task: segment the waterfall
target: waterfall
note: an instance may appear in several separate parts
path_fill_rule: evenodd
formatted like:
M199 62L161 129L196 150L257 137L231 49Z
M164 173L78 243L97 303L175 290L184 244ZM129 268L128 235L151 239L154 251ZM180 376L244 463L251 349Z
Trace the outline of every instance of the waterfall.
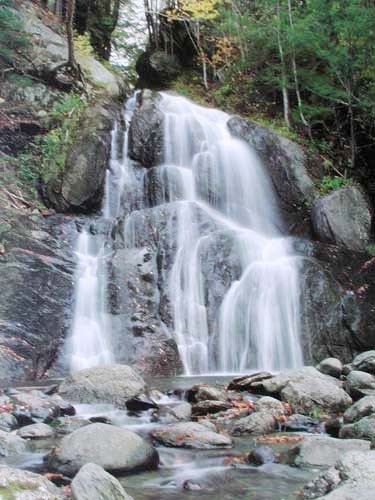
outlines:
M177 238L176 253L168 284L174 324L172 328L187 375L210 372L242 372L248 369L263 369L276 370L299 366L303 363L299 337L299 282L298 259L293 253L291 243L281 232L281 223L271 184L259 160L247 144L231 136L226 125L229 116L219 111L200 107L183 98L164 94L160 107L164 114L164 133L165 153L163 169L168 187L169 202L177 201ZM241 263L241 275L231 285L222 300L211 335L205 296L206 292L202 269L202 250L211 235L197 224L197 206L219 228L230 236L236 247Z

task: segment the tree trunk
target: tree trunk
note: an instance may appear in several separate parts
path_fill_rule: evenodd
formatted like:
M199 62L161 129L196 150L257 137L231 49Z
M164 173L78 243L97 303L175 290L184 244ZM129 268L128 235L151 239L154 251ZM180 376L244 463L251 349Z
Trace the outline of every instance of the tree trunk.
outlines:
M283 99L284 117L285 122L288 128L291 128L291 117L290 108L289 95L287 85L287 75L285 61L284 52L282 44L281 33L281 23L280 2L281 1L277 0L276 6L277 10L277 17L278 21L277 26L277 31L278 47L280 59L281 67L281 87Z
M71 68L74 69L77 67L74 52L73 26L74 15L75 7L75 0L68 0L66 8L66 29L68 45L68 63Z

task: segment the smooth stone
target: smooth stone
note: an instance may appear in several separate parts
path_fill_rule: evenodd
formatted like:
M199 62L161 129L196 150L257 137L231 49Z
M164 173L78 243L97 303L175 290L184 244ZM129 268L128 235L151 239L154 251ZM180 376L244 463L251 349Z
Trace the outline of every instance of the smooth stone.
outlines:
M274 453L271 447L267 446L258 446L248 454L248 461L250 464L260 466L269 463L273 463L276 461Z
M64 380L59 389L59 394L70 401L80 403L107 403L112 404L121 409L126 409L126 402L131 399L141 394L145 391L145 383L141 377L130 367L125 365L106 365L82 370L72 374Z
M149 398L143 394L138 396L137 396L126 401L126 406L127 410L134 412L137 412L146 411L150 409L157 409L158 405L153 401Z
M228 448L232 446L232 441L230 437L225 435L214 432L203 425L197 423L189 422L187 423L180 423L163 426L157 428L151 432L151 436L157 441L165 446L181 448L203 449Z
M340 378L341 374L342 374L343 366L340 360L336 358L327 358L322 361L321 361L317 367L318 370L322 373L336 378Z
M366 372L356 370L352 370L349 374L346 381L346 390L355 401L365 396L370 395L375 395L375 377L372 375Z
M360 354L355 357L351 364L354 370L357 370L366 372L375 375L375 350L371 350L373 351L367 351Z
M370 450L370 444L368 441L357 439L344 440L325 436L305 436L303 440L293 449L291 453L296 455L294 462L298 467L313 466L332 466L341 458L344 453L352 451L366 451Z
M74 478L71 484L71 490L72 500L133 500L132 497L127 494L118 480L107 472L101 467L93 463L88 463L82 467Z
M164 406L159 409L158 416L159 420L165 423L172 423L180 421L190 421L192 414L192 407L190 403L185 402L183 403L171 406Z
M56 419L52 423L57 434L62 435L69 434L80 428L91 424L90 420L82 418L76 417L64 416Z
M17 424L17 419L10 413L0 413L0 430L4 431L9 432L17 427L18 423Z
M313 430L317 428L319 424L317 420L305 415L295 414L288 417L284 427L286 431L301 431L308 432Z
M225 391L205 384L198 384L189 389L186 394L186 397L189 402L196 403L209 400L216 401L226 401L226 396Z
M286 415L286 410L282 402L276 399L269 396L264 396L257 400L254 404L254 410L257 412L262 412L267 413L271 415L276 418Z
M159 461L158 453L148 442L138 435L130 431L110 425L100 423L96 423L83 427L64 437L59 446L46 458L50 468L58 470L68 476L73 476L84 464L93 463L99 465L109 472L126 473L157 468Z
M20 437L12 433L4 431L0 431L0 456L6 457L12 455L24 453L26 450L26 441Z
M6 500L63 500L67 497L55 485L43 476L24 470L12 468L5 466L0 466L0 498Z
M246 417L235 420L229 424L229 429L230 434L236 436L244 434L248 434L257 435L267 434L271 433L275 431L275 418L271 414L263 412L255 412L250 415Z
M34 424L27 426L23 427L17 431L17 435L25 439L36 439L49 438L54 436L54 432L53 428L46 424L40 423L38 424Z
M346 410L343 417L346 424L349 424L359 420L364 417L369 416L375 413L375 396L365 396L359 400L351 406Z
M206 400L208 401L201 401L197 403L192 406L192 412L193 416L204 416L208 414L213 414L228 410L228 409L233 408L231 404L224 401Z
M351 424L344 425L340 431L340 437L346 439L352 438L365 439L375 441L375 414L369 415L371 416L364 417L357 421Z

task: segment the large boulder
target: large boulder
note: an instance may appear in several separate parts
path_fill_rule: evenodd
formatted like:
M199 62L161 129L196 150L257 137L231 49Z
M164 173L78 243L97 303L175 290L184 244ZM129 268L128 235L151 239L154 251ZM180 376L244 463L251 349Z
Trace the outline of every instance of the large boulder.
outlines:
M41 439L50 438L54 436L54 429L49 425L42 423L37 424L33 424L29 425L23 427L17 431L17 435L25 439Z
M268 434L274 432L276 428L276 422L275 418L272 414L267 411L258 411L260 412L255 412L248 416L238 419L234 419L229 425L228 431L234 436L245 435L259 435Z
M147 90L145 90L137 95L137 104L131 122L129 130L129 154L131 158L139 162L145 167L149 168L160 164L163 159L164 148L163 141L163 127L164 119L163 114L158 107L158 103L161 98L160 94Z
M106 403L113 404L119 408L126 409L126 401L143 393L145 389L145 383L141 377L131 368L125 365L109 365L107 366L100 366L79 371L72 374L63 381L59 388L59 393L65 398L74 402L83 403Z
M370 444L368 441L357 439L347 439L349 440L338 439L326 436L304 436L304 439L291 451L295 455L294 464L301 467L309 466L313 467L318 466L333 466L346 452L353 451L370 451Z
M4 466L0 466L0 497L4 499L31 500L62 500L66 499L65 494L45 477L41 475L24 470L17 469Z
M360 354L355 357L351 364L353 370L357 370L369 373L375 375L375 351L367 351Z
M71 484L71 490L72 500L134 500L126 492L118 480L107 472L101 467L93 463L90 463L83 466L73 480Z
M267 168L270 175L281 206L292 230L294 225L300 225L302 219L308 216L306 207L312 204L317 196L317 191L314 184L314 179L320 178L322 173L318 165L310 162L302 147L268 128L261 126L256 123L234 116L228 122L228 127L233 135L246 141L253 147Z
M105 176L111 152L111 132L117 116L117 110L113 103L105 101L87 107L80 116L76 135L68 146L63 172L56 172L56 176L51 179L47 185L46 194L51 205L59 212L91 212L100 208L104 191Z
M351 424L347 424L342 427L340 431L340 437L346 439L367 439L371 441L375 441L375 414L369 414L371 415L362 418L355 422Z
M316 201L312 209L312 221L315 232L322 241L339 245L355 251L365 251L370 239L371 223L371 215L370 206L366 198L360 188L356 186L348 186L335 191L323 197Z
M156 429L151 432L152 437L158 442L168 447L202 449L228 448L232 446L232 440L226 435L215 432L200 424L190 422L188 423L180 423L157 427Z
M347 375L346 385L346 389L353 399L356 400L368 395L375 396L375 376L368 373L361 371L353 370Z
M317 368L321 373L332 376L338 378L341 376L343 367L342 363L339 359L335 358L327 358L323 360L322 360L317 367Z
M367 396L360 399L346 410L344 414L344 423L352 423L359 420L364 417L375 414L375 396Z
M304 487L301 497L306 500L308 499L331 500L369 500L375 487L375 477L374 473L375 467L375 451L353 451L345 454L342 458L338 460L335 466L323 472Z
M136 69L140 79L140 84L147 87L151 86L164 87L178 76L181 71L181 65L178 59L175 55L171 55L160 50L151 52L147 51L142 53L139 57L136 63Z
M48 463L51 468L56 469L69 476L73 476L83 466L88 463L95 463L110 472L127 473L140 470L156 468L159 460L157 451L145 440L133 432L110 425L100 423L96 423L81 428L63 438L59 447L54 450L47 458Z

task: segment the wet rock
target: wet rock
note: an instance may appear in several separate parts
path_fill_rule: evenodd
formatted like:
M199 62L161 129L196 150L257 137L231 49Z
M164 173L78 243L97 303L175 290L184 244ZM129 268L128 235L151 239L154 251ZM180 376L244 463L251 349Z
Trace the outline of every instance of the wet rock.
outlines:
M346 439L353 439L351 438L360 439L367 439L373 441L375 440L375 414L371 414L370 416L364 417L357 421L352 424L347 424L343 426L340 432L340 437Z
M275 431L275 418L271 414L263 412L256 412L246 417L233 421L229 426L229 433L235 436L245 434L258 435L267 434L271 433Z
M107 471L112 472L125 473L148 469L156 468L159 461L157 451L141 437L130 431L106 424L97 423L85 426L64 437L59 447L52 452L47 458L48 466L72 477L82 466L88 463L94 463L102 467Z
M337 190L317 200L314 204L312 210L312 221L315 233L322 241L335 244L356 251L365 251L370 239L371 221L371 215L370 206L365 196L360 188L356 186L349 186Z
M59 435L64 435L69 434L80 428L88 425L93 422L87 419L77 417L63 416L65 417L60 417L53 421L52 423L56 433Z
M343 421L342 417L332 417L327 420L321 425L321 429L324 429L325 432L331 436L337 438L340 436L340 432L343 425Z
M266 413L274 417L280 417L286 415L286 410L283 404L278 400L274 398L268 396L264 396L257 400L254 404L254 410L257 412L261 412Z
M251 392L252 390L256 389L258 383L265 380L272 378L274 376L268 372L260 372L245 376L237 377L230 382L228 386L228 390L239 391L247 391Z
M353 370L366 372L375 375L375 351L367 351L362 353L355 357L351 364Z
M24 470L1 466L0 469L0 482L1 496L5 499L30 500L63 500L67 497L54 484L41 475Z
M346 452L355 451L365 451L370 450L370 444L368 441L357 439L350 439L346 440L323 436L305 436L291 452L295 457L294 464L301 467L310 466L330 466L335 464Z
M375 396L367 396L362 398L355 403L346 410L343 417L346 424L352 423L361 419L361 418L375 414Z
M136 63L136 69L140 79L141 85L143 81L146 86L164 86L169 83L177 77L181 71L181 65L178 59L175 55L170 55L163 51L155 51L151 52L147 51L141 54Z
M163 157L163 115L158 106L160 95L149 90L144 90L138 95L136 108L133 115L129 130L129 154L131 158L139 162L145 167L149 168L161 164Z
M18 423L16 418L15 417L15 416L10 413L0 413L0 430L4 431L9 432L17 427Z
M341 362L339 359L333 358L327 358L322 361L321 361L317 367L318 370L322 373L336 378L340 378L342 371L343 367Z
M189 389L186 394L186 399L190 402L196 403L202 401L206 401L210 400L217 401L226 401L226 395L224 390L216 388L217 387L212 387L206 384L198 384Z
M274 463L276 460L274 453L271 447L267 446L258 446L248 454L248 461L250 464L260 466L269 463Z
M157 404L150 399L146 396L146 395L142 394L134 398L132 398L126 401L126 408L130 411L136 412L145 411L151 409L156 409L158 408Z
M51 400L55 403L56 403L59 408L59 412L61 416L73 416L77 413L73 405L68 402L63 400L63 398L57 394L53 394L51 398Z
M93 463L90 463L83 466L73 480L71 484L71 488L72 500L134 500L125 491L119 481L114 477L108 473L101 467Z
M6 457L12 455L23 453L26 451L26 441L22 439L22 438L18 436L5 431L0 431L0 456Z
M319 500L369 500L369 492L374 491L375 483L374 471L375 469L375 451L353 451L347 453L340 459L336 462L335 466L322 473L305 486L302 493L302 498L306 500L319 498Z
M54 432L53 428L46 424L41 423L37 424L29 425L23 427L17 431L17 435L25 439L37 439L50 438L54 436Z
M159 410L158 415L159 420L165 423L172 423L180 421L190 421L192 414L192 407L190 403L184 402L185 403L178 404L171 406L170 405L166 406L163 405Z
M131 368L125 365L108 365L82 370L71 375L64 380L59 389L60 395L67 399L74 402L85 403L106 403L113 404L119 408L126 408L126 401L143 393L145 389L145 384L142 378Z
M352 370L347 377L345 386L347 391L351 396L355 400L359 399L367 395L375 395L375 377L368 373L360 371Z
M289 416L283 427L287 431L295 432L298 431L311 432L317 430L319 427L319 421L316 420L308 416L304 415L296 414L292 414L294 415Z
M208 401L201 401L193 405L192 412L193 416L203 416L209 414L214 414L232 408L232 404L222 401L206 400Z
M178 423L159 427L151 432L152 437L157 441L165 446L171 447L201 449L227 448L231 447L232 441L228 436L211 431L206 427L197 423Z
M17 420L19 425L28 425L36 423L48 423L60 415L60 410L58 405L50 398L46 396L40 391L33 391L27 392L18 393L12 396L12 400L14 407L13 413Z

